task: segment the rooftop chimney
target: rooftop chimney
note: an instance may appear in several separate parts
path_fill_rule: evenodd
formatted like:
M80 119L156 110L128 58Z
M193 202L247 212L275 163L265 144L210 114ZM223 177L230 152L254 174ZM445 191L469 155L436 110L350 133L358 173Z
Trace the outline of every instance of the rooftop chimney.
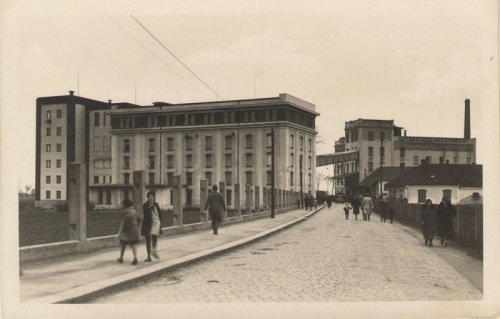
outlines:
M467 99L465 101L465 107L464 126L464 138L466 139L470 139L470 101L471 100Z
M111 104L112 102L112 100L110 98L108 101L108 104Z
M72 90L69 91L70 96L73 96L74 95L74 91Z

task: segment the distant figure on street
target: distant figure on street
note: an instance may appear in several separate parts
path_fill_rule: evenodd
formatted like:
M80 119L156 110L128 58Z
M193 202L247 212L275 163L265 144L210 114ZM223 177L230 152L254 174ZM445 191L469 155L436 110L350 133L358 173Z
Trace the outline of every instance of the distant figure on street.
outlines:
M326 201L328 209L330 209L330 208L332 205L332 198L329 196L327 196L326 199Z
M451 240L453 237L453 219L456 215L456 212L451 203L447 198L443 198L439 205L437 209L437 221L438 219L437 230L438 236L441 237L441 245L447 245L447 241Z
M353 213L355 216L356 221L359 213L360 207L360 202L359 197L355 196L354 196L351 202L351 205L353 209Z
M344 209L344 211L346 219L347 221L349 218L349 213L351 208L353 208L348 204L350 203L346 202L343 209Z
M381 222L386 222L386 220L388 216L389 207L387 201L387 199L383 196L382 196L378 204L379 211L381 218Z
M128 244L131 248L133 253L133 258L132 265L138 265L136 246L138 243L140 238L139 229L140 221L141 221L140 217L134 209L133 204L129 199L124 199L122 202L123 212L123 216L121 221L119 230L118 234L118 238L120 241L120 257L116 259L119 263L123 263L123 258L126 247Z
M425 203L421 209L421 222L423 234L425 241L425 245L431 247L433 246L432 242L435 234L436 228L436 211L431 199L427 199Z
M390 222L392 225L395 213L395 211L393 207L391 206L389 206L389 216Z
M374 206L372 199L369 195L368 192L363 199L361 205L363 212L363 219L366 221L370 221L370 218L371 212Z
M312 205L311 201L310 203L310 198L308 194L306 194L304 200L304 204L306 212L308 210L310 205Z
M208 207L208 212L212 222L213 235L218 235L218 229L220 222L222 222L224 218L224 212L226 211L226 207L223 196L218 191L217 185L212 185L212 193L209 194L205 205L205 211Z
M159 204L155 200L155 192L149 191L147 194L147 201L143 205L143 220L141 230L141 234L145 237L147 253L147 257L143 262L151 262L151 254L154 258L159 259L157 251L157 239L161 232L161 228L160 209Z
M300 209L301 208L300 199L299 197L296 202L297 204L297 208Z

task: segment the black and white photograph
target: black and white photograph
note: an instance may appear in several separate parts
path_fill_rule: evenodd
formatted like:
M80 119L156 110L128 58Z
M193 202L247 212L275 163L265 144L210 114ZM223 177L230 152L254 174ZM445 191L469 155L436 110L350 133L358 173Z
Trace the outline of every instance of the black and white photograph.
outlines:
M141 1L8 1L1 3L1 135L2 269L1 311L4 318L100 317L255 318L493 318L500 315L499 220L497 209L499 166L499 3L494 0L438 0L226 1Z

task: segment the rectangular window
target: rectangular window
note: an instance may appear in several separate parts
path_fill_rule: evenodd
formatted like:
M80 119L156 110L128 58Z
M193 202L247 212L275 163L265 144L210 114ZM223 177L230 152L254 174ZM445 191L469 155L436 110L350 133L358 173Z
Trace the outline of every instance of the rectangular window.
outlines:
M172 138L167 138L167 151L173 151L174 149L173 145L174 139Z
M225 172L225 184L228 185L232 185L232 172Z
M246 167L250 167L253 166L253 154L251 153L247 153L245 157L245 165Z
M130 151L130 140L128 139L126 139L122 142L124 143L123 146L123 152L125 153L129 153Z
M51 192L50 191L46 191L46 199L51 199Z
M246 140L246 146L247 150L249 148L253 148L253 135L248 134L248 135L245 136Z
M444 190L443 191L443 198L444 198L448 199L451 203L451 195L452 191L448 189Z
M130 184L130 174L128 173L126 173L122 176L124 176L124 184Z
M112 200L111 195L112 197L111 193L111 190L106 190L106 203L107 205L111 205L111 198Z
M56 162L56 166L57 168L61 168L62 164L62 161L59 159L57 159Z
M271 185L272 183L272 172L270 171L266 171L266 183L267 185Z
M61 191L56 191L56 199L61 199Z
M52 176L48 175L46 177L46 184L50 184L51 182L51 177Z
M123 164L123 168L126 169L130 169L130 157L126 156L124 156L123 159L124 160Z
M99 184L99 176L94 176L94 184Z
M61 175L57 175L56 178L56 182L57 184L61 184Z
M290 167L293 168L294 166L294 162L295 162L294 158L294 154L292 152L290 155Z
M312 167L312 161L311 156L308 156L308 168L311 169Z
M97 127L100 125L100 114L101 113L97 112L95 113L94 114L94 126Z
M149 185L154 185L155 183L155 173L150 172L148 175L149 179Z
M294 186L294 172L290 172L290 186Z
M266 164L269 168L272 164L272 155L271 153L267 153L266 156Z
M385 140L385 132L381 131L379 137L381 141Z
M207 185L212 185L212 173L210 172L206 172L205 175L207 181Z
M149 169L155 169L155 156L153 155L151 156L149 156L148 159L149 165Z
M210 168L212 167L212 154L206 154L205 157L205 167Z
M248 171L244 174L246 174L246 184L249 185L253 185L253 172Z
M193 149L193 138L189 136L187 136L185 137L186 143L186 151L192 151Z
M373 172L373 162L368 162L368 171L369 173Z
M227 167L231 167L232 165L232 154L225 154L225 166Z
M51 144L46 144L46 152L51 152Z
M290 148L293 149L294 147L294 143L295 143L294 139L294 135L292 133L290 136Z
M56 143L56 150L57 152L61 152L62 150L62 144L58 143L57 145Z
M154 138L150 138L149 141L149 152L155 152L155 140Z
M58 118L62 118L62 109L57 109L56 112L56 117Z
M62 127L57 127L56 130L56 134L57 136L61 136L62 134Z
M308 151L311 152L312 152L312 140L310 139L308 139Z
M350 132L346 130L345 135L345 141L346 143L350 143Z
M191 172L187 172L186 175L186 183L188 186L192 186L193 182L193 173Z
M431 156L427 156L426 158L426 162L429 164L432 163L432 157Z
M51 168L51 160L46 160L46 168Z
M173 179L174 175L173 172L168 172L167 175L167 185L168 185L172 186L173 184Z
M51 128L49 127L47 128L46 129L46 136L51 136Z
M51 120L52 115L51 110L47 110L46 113L46 120Z
M168 155L167 158L167 168L174 168L174 156L172 155Z
M420 156L417 155L413 156L413 165L419 165L419 157Z
M300 140L300 149L302 152L303 148L303 138L301 135Z
M186 189L186 204L187 206L191 206L192 205L193 191L190 189Z
M418 203L425 203L426 199L426 190L421 189L419 190L418 191Z
M193 166L193 156L191 155L186 155L186 167L188 168L192 168Z
M94 137L94 152L99 152L100 150L100 137Z
M374 140L374 136L373 131L368 131L368 141L372 141Z
M232 205L232 190L228 190L230 189L226 190L226 204L228 205Z
M205 149L208 150L212 150L213 148L213 140L211 136L206 136L205 139Z
M98 204L102 205L104 202L104 194L103 190L98 190Z
M405 149L406 148L402 147L400 149L400 158L404 158L405 156Z
M233 147L233 135L226 135L225 138L225 149L232 149Z

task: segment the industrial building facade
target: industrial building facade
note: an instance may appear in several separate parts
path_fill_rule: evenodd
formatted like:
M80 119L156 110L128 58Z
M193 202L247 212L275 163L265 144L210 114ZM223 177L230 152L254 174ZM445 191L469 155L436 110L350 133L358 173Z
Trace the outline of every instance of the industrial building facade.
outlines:
M171 205L171 192L174 176L180 175L185 192L185 206L200 206L200 182L205 179L208 185L224 185L224 196L229 207L250 207L255 209L262 205L271 181L271 130L274 130L275 148L275 186L279 202L294 201L299 191L315 193L315 117L319 115L312 104L287 94L281 94L276 98L177 104L157 102L150 106L142 106L126 103L106 103L97 101L92 105L83 108L79 139L72 144L79 156L72 157L73 161L85 161L87 169L89 202L95 203L98 208L117 207L123 198L130 196L133 172L139 170L145 171L147 189L155 189L163 207ZM42 165L47 156L43 153L37 164L37 189L36 200L42 206L53 203L43 192L48 187L43 176L52 176L52 172ZM37 148L50 142L41 132L46 127L42 124L37 132ZM39 98L37 109L44 110L46 98ZM61 192L57 200L63 201L68 198L66 192ZM66 175L61 175L61 188L66 184ZM71 94L68 99L82 99ZM70 162L66 158L65 167ZM239 206L234 202L239 198Z

